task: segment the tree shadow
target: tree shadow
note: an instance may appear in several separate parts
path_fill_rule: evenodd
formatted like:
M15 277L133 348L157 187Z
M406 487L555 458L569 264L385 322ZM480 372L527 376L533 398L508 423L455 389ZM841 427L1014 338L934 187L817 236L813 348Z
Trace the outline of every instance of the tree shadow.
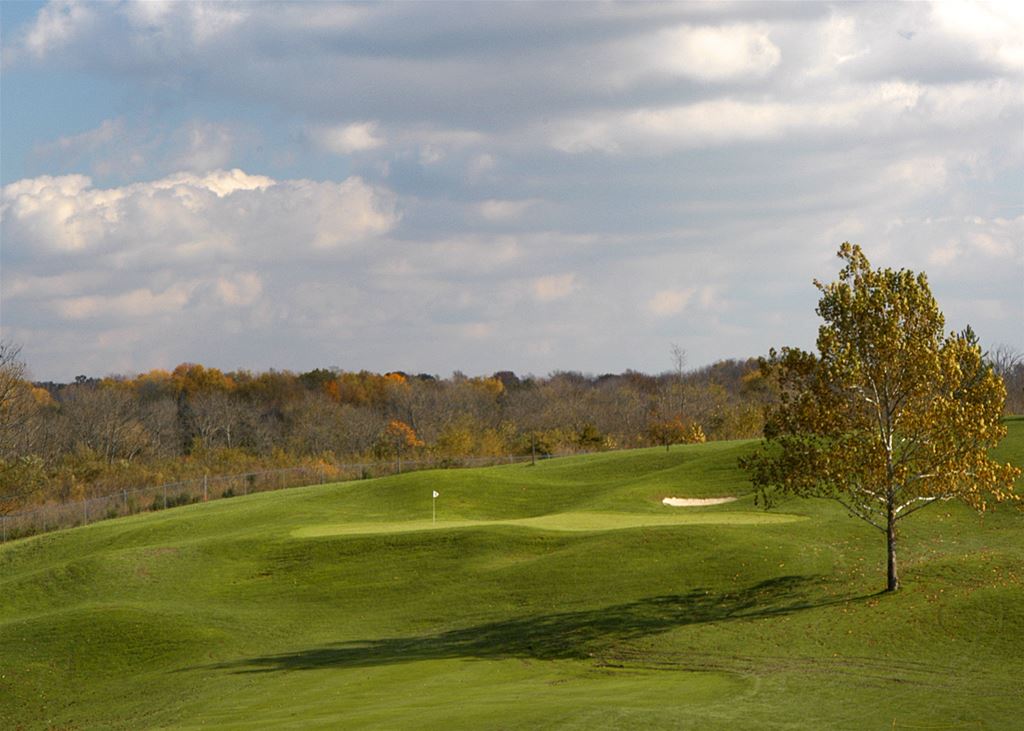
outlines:
M291 653L261 656L218 664L212 667L243 673L366 667L425 660L465 658L490 659L524 658L542 660L583 659L617 643L660 633L681 626L783 615L811 608L846 602L859 597L826 597L820 592L821 577L788 576L773 579L731 592L715 592L698 588L685 594L653 597L604 608L529 616L457 629L429 635L341 642Z

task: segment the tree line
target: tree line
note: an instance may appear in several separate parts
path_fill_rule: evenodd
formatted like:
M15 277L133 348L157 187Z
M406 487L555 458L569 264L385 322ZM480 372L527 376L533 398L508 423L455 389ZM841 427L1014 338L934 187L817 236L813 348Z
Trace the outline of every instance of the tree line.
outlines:
M88 497L123 488L200 476L304 465L329 475L338 463L427 458L451 466L466 458L604 450L762 436L765 408L775 398L755 359L723 361L687 371L683 351L673 348L674 369L653 376L635 371L594 376L575 372L555 372L543 377L519 376L509 370L475 378L456 372L446 379L429 374L353 372L334 368L306 371L225 371L195 363L128 376L79 377L72 383L31 382L17 346L0 342L0 511L9 512L34 504ZM1024 360L1005 347L993 363L1008 385L1008 411L1024 413Z
M170 481L198 475L306 465L330 474L333 465L364 461L426 459L453 465L466 458L589 451L759 436L763 421L762 410L767 395L754 360L727 360L689 372L681 368L654 376L633 371L595 376L571 371L521 377L508 370L477 378L457 372L446 378L427 374L354 372L331 368L298 373L287 371L224 371L194 363L129 376L79 377L72 383L31 382L17 347L4 342L0 364L0 510L10 512L29 504L87 497L126 487Z

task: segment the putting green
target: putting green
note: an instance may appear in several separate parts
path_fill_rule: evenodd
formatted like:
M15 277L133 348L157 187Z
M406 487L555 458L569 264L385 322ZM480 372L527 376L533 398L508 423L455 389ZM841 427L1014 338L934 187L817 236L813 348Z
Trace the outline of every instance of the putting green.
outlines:
M541 530L571 532L599 532L648 527L684 525L754 525L788 523L807 519L803 516L749 511L717 511L688 513L654 514L612 512L567 512L522 519L492 520L423 520L392 522L359 522L323 524L303 527L293 531L291 535L297 538L310 538L343 535L398 533L486 526L512 526Z

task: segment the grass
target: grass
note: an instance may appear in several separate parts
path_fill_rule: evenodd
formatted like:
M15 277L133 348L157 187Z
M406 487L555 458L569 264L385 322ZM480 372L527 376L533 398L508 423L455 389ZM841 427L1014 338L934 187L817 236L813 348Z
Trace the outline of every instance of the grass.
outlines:
M885 596L883 536L827 501L790 499L767 514L756 508L735 460L752 445L738 442L606 454L487 469L430 472L248 496L106 522L0 546L0 729L623 728L780 729L1017 728L1024 706L1024 514L1004 508L979 516L956 504L931 507L905 522L900 556L904 590ZM703 508L667 508L659 502L665 497L738 496L735 502ZM1024 419L1015 419L998 455L1024 463ZM431 520L431 491L438 490L436 525Z

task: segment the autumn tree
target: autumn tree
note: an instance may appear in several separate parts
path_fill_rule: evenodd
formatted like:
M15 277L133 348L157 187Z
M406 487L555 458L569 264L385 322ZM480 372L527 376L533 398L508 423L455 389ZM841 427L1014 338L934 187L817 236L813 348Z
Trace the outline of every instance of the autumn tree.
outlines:
M26 380L26 367L20 356L21 347L6 341L0 341L0 460L6 460L17 454L18 445L26 425L32 415L32 402L29 391L30 387Z
M836 283L814 283L822 294L816 312L823 320L817 339L818 355L789 347L761 362L763 372L778 385L778 400L768 413L761 449L741 462L749 471L760 500L770 506L777 495L830 497L885 535L887 550L887 591L896 591L900 584L897 569L897 527L901 520L938 501L956 498L981 511L989 500L1019 500L1012 490L1017 468L991 460L987 453L1006 433L1001 421L1005 388L983 357L972 331L945 334L943 317L931 293L926 276L906 270L872 269L860 247L844 242L837 255L846 262Z
M395 456L397 461L397 471L401 473L402 455L410 449L424 446L423 442L409 425L402 421L395 419L391 419L383 430L379 444L382 450Z
M651 442L665 447L668 452L671 445L685 443L688 432L688 427L680 417L668 419L652 419L647 426L647 435Z

